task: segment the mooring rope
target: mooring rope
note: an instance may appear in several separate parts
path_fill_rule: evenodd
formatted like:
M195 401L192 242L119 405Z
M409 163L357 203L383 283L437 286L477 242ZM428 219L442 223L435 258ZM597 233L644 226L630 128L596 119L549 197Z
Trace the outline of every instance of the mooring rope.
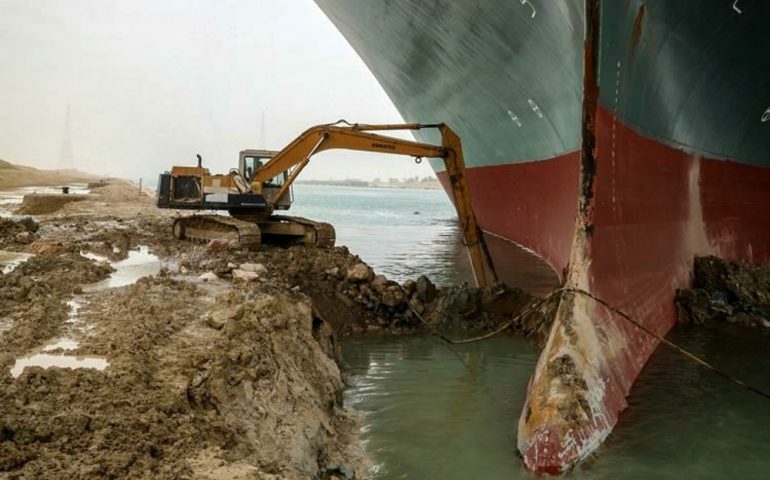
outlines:
M459 340L453 340L438 332L418 313L410 306L411 311L436 335L447 343L454 345L472 343L489 339L505 331L521 319L530 314L554 296L561 293L571 293L580 294L588 297L629 322L643 332L657 339L664 344L680 353L689 359L697 363L721 377L749 391L770 401L770 394L741 380L718 368L695 354L654 332L641 324L622 311L587 291L575 288L562 287L553 291L541 299L533 302L513 318L495 330L480 336Z

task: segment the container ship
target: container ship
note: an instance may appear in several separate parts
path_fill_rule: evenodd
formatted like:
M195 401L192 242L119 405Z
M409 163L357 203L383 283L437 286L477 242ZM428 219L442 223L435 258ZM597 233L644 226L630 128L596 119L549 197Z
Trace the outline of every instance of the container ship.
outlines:
M676 321L675 291L690 284L694 256L707 254L766 263L770 252L770 32L770 2L759 0L701 0L694 2L655 0L315 0L371 70L407 122L447 122L462 136L472 200L498 271L507 272L506 282L536 291L564 285L553 327L530 382L517 429L517 447L526 467L540 473L565 472L598 448L617 422L635 380L659 342ZM447 185L439 164L432 164L439 178ZM435 143L428 132L419 139Z

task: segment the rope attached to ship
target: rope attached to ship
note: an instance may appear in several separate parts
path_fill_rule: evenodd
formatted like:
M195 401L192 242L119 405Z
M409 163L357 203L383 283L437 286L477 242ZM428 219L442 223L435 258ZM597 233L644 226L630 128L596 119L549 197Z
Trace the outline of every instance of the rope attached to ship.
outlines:
M553 291L544 297L532 303L513 318L495 330L480 336L459 340L453 340L438 332L428 324L423 317L410 306L411 311L415 314L420 321L431 329L432 333L450 345L458 345L472 343L489 339L507 330L513 325L539 308L556 295L564 293L572 293L586 296L629 322L643 332L655 338L664 344L680 353L686 357L732 383L766 399L770 401L770 394L739 379L720 369L693 353L658 334L650 330L629 316L629 315L589 292L582 289L563 287ZM460 355L453 350L454 354Z

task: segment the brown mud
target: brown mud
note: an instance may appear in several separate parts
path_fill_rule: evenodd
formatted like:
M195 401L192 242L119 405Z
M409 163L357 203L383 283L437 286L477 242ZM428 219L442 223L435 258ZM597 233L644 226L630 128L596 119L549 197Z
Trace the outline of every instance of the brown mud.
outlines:
M726 322L745 326L770 328L770 266L763 264L753 264L743 261L729 262L712 256L696 258L694 263L693 288L677 290L676 303L680 313L680 323L710 326L717 322Z
M63 194L28 194L24 196L22 204L16 213L28 215L35 215L48 214L58 210L68 203L78 201L86 200L85 195Z
M66 203L53 212L24 220L0 220L0 250L35 254L8 274L0 274L0 442L0 478L153 478L230 479L364 478L369 467L358 437L360 425L357 415L342 404L343 381L336 338L340 335L368 332L393 334L436 330L468 331L495 328L534 299L521 291L497 286L481 290L464 286L439 289L424 276L400 285L379 275L346 248L266 247L255 253L221 241L204 245L176 241L170 227L174 212L154 208L153 199L126 182L113 181L94 190L81 201ZM77 342L74 350L54 349L53 355L99 356L109 364L105 370L26 367L16 379L9 373L17 358L36 353L62 337ZM113 274L114 264L142 245L158 258L161 272L124 287L94 290L93 285ZM539 340L547 333L546 311L515 324L514 328Z

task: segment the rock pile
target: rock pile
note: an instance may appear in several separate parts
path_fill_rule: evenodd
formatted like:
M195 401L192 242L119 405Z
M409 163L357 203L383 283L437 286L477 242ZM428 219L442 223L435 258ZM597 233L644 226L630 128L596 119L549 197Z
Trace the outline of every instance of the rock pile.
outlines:
M400 284L378 274L357 256L350 253L346 247L319 249L296 246L288 248L268 248L256 253L241 253L242 258L232 252L225 258L210 258L201 262L199 267L212 268L217 275L236 278L249 262L259 262L259 281L280 284L311 297L315 314L333 326L336 332L343 335L367 331L387 330L393 334L430 329L453 330L470 330L494 328L518 312L535 298L525 292L500 285L481 289L464 285L439 288L424 276ZM538 331L541 326L522 322L517 328L527 333ZM235 259L242 263L236 267Z
M744 261L728 262L713 256L695 258L693 288L677 290L676 301L680 314L680 321L684 323L693 323L707 326L719 320L751 327L770 327L770 267L766 265L755 265Z
M212 244L184 251L178 255L180 268L185 272L192 271L202 280L209 282L218 279L242 284L253 282L276 285L307 295L311 299L314 315L333 326L336 333L341 335L384 330L390 333L405 333L440 330L485 330L495 328L519 312L536 298L520 290L500 285L479 289L466 284L439 288L424 276L398 283L378 274L357 256L350 253L346 247L323 249L294 246L288 248L264 246L261 251L255 252L239 249L237 245ZM537 313L512 326L514 330L540 340L547 332L549 315Z
M22 217L16 220L0 218L0 246L3 247L14 244L27 245L31 243L39 237L36 234L39 228L38 224L30 217Z

